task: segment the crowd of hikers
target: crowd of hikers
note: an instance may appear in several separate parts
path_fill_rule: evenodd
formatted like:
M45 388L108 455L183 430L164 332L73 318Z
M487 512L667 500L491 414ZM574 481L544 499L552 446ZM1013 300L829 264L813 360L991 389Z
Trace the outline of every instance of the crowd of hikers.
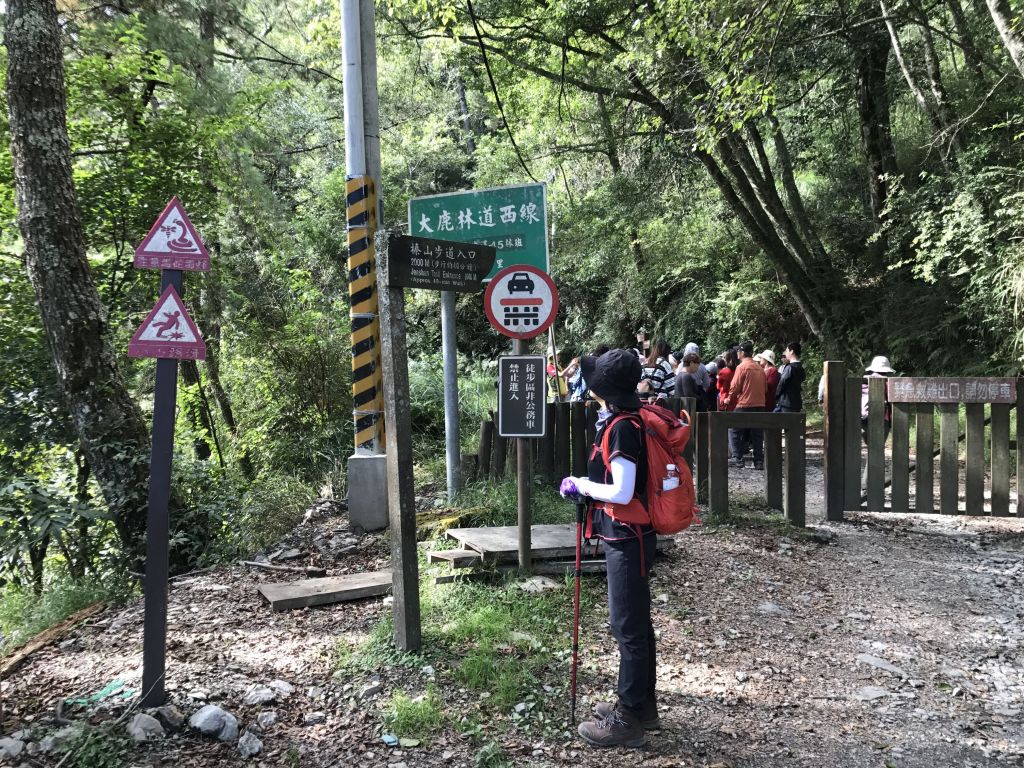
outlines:
M698 411L723 411L798 412L803 410L802 389L806 376L801 360L801 342L792 340L784 349L780 366L772 348L756 353L753 342L748 340L730 347L711 359L705 360L697 343L690 342L675 352L664 339L652 343L646 356L639 348L630 351L639 361L641 374L635 393L642 402L655 402L672 397L693 398ZM579 359L574 359L564 368L558 368L553 349L548 348L548 397L553 400L585 401L594 397ZM743 468L747 454L751 452L754 469L763 469L763 433L757 429L730 429L730 462L733 467ZM593 357L597 359L610 350L602 344L594 350Z

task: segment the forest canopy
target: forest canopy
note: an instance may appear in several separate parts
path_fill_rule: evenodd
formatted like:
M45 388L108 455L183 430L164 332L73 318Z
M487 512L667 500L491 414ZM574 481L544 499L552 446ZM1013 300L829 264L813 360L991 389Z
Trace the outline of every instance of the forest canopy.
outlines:
M842 358L854 368L883 353L905 374L1015 375L1024 343L1021 136L1024 131L1024 56L1020 17L1006 0L713 0L709 1L396 0L377 4L384 227L401 231L411 196L536 180L548 184L551 271L561 293L558 339L571 351L632 343L637 331L715 352L745 337L775 349L802 339L812 362ZM345 494L344 464L352 443L345 224L344 137L338 3L213 0L209 2L62 3L56 8L65 102L49 106L64 116L73 184L56 197L79 212L82 265L97 290L94 352L69 349L126 396L104 400L118 430L90 422L68 388L75 367L57 363L46 292L24 235L31 218L15 188L36 170L12 156L12 120L24 92L11 79L26 62L12 33L39 2L0 5L6 27L0 70L6 79L0 118L0 390L0 565L6 577L41 586L46 556L73 577L131 566L145 495L122 490L144 474L154 365L125 357L126 343L157 295L157 273L131 268L132 251L173 193L180 196L211 250L213 271L189 277L189 300L210 352L206 363L181 366L175 487L175 567L184 568L257 546L286 526L317 493ZM441 435L438 296L418 292L409 305L416 428L428 443ZM487 326L476 295L459 299L459 348L466 381L485 381L506 342ZM486 412L486 386L462 408Z

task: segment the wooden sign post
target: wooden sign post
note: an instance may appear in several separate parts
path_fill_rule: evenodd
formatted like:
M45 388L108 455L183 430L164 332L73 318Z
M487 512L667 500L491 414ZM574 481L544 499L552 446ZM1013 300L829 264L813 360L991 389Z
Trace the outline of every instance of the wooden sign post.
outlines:
M391 556L395 646L402 651L417 651L421 644L418 565L416 546L416 523L404 289L408 287L457 292L478 292L493 263L496 251L489 246L396 235L377 239L379 313L382 330L382 358L385 423L389 426L386 446L389 523L391 531Z
M165 700L167 589L169 573L169 510L176 403L178 359L205 360L206 350L199 332L183 304L183 270L209 271L208 253L177 198L173 198L136 251L134 265L138 268L161 268L161 296L129 343L128 356L157 358L155 384L145 562L142 707L160 706Z

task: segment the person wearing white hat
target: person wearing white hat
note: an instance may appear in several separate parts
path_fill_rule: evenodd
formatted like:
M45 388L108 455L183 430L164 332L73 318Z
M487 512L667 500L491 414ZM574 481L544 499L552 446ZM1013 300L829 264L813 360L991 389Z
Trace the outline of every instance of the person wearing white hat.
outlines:
M754 356L754 361L758 363L765 372L766 382L766 396L765 400L766 404L765 409L770 412L774 411L776 403L776 391L780 375L776 366L775 354L772 350L768 349Z
M865 445L867 445L868 417L869 413L869 378L884 378L897 374L888 357L879 355L874 357L865 369L865 379L862 385L861 416L862 428L862 434ZM892 410L891 405L886 398L884 414L884 431L886 441L891 430Z

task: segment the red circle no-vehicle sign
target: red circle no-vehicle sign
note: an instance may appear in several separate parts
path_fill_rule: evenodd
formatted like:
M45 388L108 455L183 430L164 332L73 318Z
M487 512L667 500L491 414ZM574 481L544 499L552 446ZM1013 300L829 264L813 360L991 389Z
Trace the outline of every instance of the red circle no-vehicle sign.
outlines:
M497 273L491 280L485 292L484 303L489 322L500 333L514 339L531 339L545 332L555 319L559 305L557 288L549 276L538 268L528 265L513 265Z

